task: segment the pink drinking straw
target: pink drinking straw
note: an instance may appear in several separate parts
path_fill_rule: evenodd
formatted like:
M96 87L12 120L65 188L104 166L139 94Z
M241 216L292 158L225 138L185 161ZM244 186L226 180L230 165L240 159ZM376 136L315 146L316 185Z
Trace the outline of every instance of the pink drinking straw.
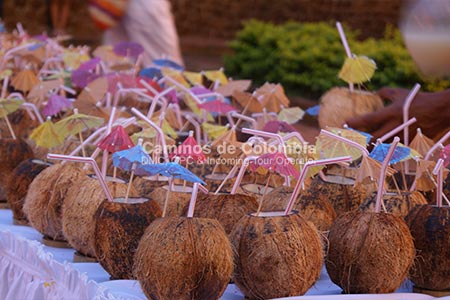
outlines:
M347 57L350 58L352 57L352 54L346 38L345 33L342 26L340 22L336 22L336 26L338 30L341 40L342 43L344 47ZM349 83L349 89L352 93L354 90L354 85L351 83Z
M1 93L1 97L2 99L5 98L7 89L8 87L9 80L9 76L6 76L3 80L2 90Z
M414 117L400 125L388 132L380 138L376 140L378 141L376 142L383 142L390 138L394 136L405 128L406 128L417 121L418 120Z
M409 109L412 102L420 89L421 85L417 83L415 85L408 95L403 105L403 122L405 123L408 121L409 117ZM408 127L410 126L406 126L403 131L404 139L403 141L405 146L409 147L409 132ZM405 174L409 174L409 162L405 160L404 164L405 170Z
M443 159L439 159L436 164L435 168L434 168L432 173L435 175L437 175L437 196L436 200L437 200L436 204L438 207L442 207L442 198L443 192L442 194L443 188L443 163Z
M277 140L278 140L279 144L282 145L283 149L283 153L286 154L286 149L283 138L278 134L257 130L247 128L243 128L240 130L244 133L260 136L268 138L273 138Z
M107 168L108 162L108 151L104 149L102 159L101 171L103 175L103 178L106 179ZM117 108L114 105L111 110L111 113L108 122L106 130L105 135L106 136L111 133L112 124L114 120Z
M438 149L438 148L442 146L445 141L450 138L450 131L448 131L441 139L432 146L425 156L425 158L423 159L428 160L430 158L434 151Z
M76 162L77 162L90 164L94 170L95 173L97 178L98 179L108 201L113 201L113 198L107 185L96 162L93 158L89 157L82 157L66 155L54 154L48 154L46 158L51 159Z
M251 123L252 127L255 128L257 123L255 119L245 115L238 113L234 111L229 113L230 116L241 120L246 121L250 123ZM234 125L234 122L233 123Z
M195 207L197 199L198 191L199 190L206 194L208 194L208 190L200 184L198 183L194 183L193 185L193 189L189 204L187 215L188 218L192 218L194 214Z
M386 156L383 161L380 173L380 177L379 178L377 195L375 207L375 208L374 212L379 213L381 209L382 200L385 189L384 189L386 173L388 166L389 168L390 161L400 140L400 138L399 137L395 137L390 147Z
M157 131L158 135L159 133L164 158L166 162L170 162L169 157L165 140L164 134L159 126L158 126L153 122L150 120L143 114L140 111L133 107L134 108L131 108L132 113L144 121Z
M322 129L320 133L324 135L339 141L347 144L360 150L364 156L368 156L369 155L369 151L363 146L358 143L351 140L345 138L341 136L334 134L331 132Z
M149 110L147 114L147 117L150 118L153 116L156 106L156 105L160 100L163 101L164 105L162 106L166 107L168 102L167 101L164 96L169 93L176 88L172 86L159 93L157 92L151 103Z
M259 159L258 158L258 156L250 156L246 158L245 158L242 164L238 174L236 180L230 193L231 194L236 194L237 190L240 185L244 175L246 169L250 162L250 161Z
M343 162L348 162L352 160L353 159L349 156L345 156L341 157L338 157L329 159L325 159L305 162L304 167L303 167L300 174L296 185L294 189L290 199L284 212L285 216L286 215L290 214L291 210L292 210L299 193L300 189L302 186L304 182L307 173L310 167L321 165L333 164Z
M291 132L287 134L282 137L284 141L287 141L292 138L296 138L302 143L307 143L303 136L302 136L300 132L298 132L294 131L296 132Z
M33 120L37 119L40 124L41 124L44 122L42 117L39 111L36 106L33 103L25 102L22 105L22 107L26 109L28 113Z

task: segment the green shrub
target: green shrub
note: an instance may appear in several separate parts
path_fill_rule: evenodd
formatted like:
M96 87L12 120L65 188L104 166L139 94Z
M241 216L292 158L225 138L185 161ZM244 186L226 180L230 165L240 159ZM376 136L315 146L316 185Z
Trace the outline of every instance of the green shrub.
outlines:
M323 22L317 23L305 23L289 22L279 25L253 20L246 23L243 29L237 33L236 38L229 44L234 54L224 57L226 75L236 78L251 78L256 86L262 85L265 81L281 83L289 93L311 97L318 97L333 86L343 86L347 84L337 77L345 58L345 52L338 33L334 25ZM422 78L409 53L403 43L400 31L389 26L383 39L369 39L362 41L357 40L357 32L353 31L346 27L345 32L352 52L358 55L365 55L375 60L377 64L377 70L371 81L364 86L368 89L375 90L385 86L411 88L417 82L422 85L422 90L429 91L436 91L450 87L450 81L441 79L430 79Z

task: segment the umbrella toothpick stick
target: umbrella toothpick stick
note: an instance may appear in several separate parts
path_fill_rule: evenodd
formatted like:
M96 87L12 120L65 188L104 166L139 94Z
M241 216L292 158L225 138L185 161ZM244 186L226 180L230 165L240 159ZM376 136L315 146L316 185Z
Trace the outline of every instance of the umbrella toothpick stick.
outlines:
M17 138L13 129L9 120L8 116L5 116L4 118L6 122L7 126L11 136L13 139L17 139Z
M165 199L163 208L162 217L165 217L167 210L169 200L171 191L172 189L173 183L173 179L169 178L169 180L168 191L167 191Z
M268 187L269 184L271 179L272 173L271 171L269 175L269 176L263 191L263 195L261 197L259 201L259 205L256 214L256 216L259 216L260 213L262 208L264 199L267 193Z
M131 189L132 183L134 176L135 168L135 164L133 164L132 170L131 172L130 179L128 184L126 193L125 198L125 203L128 203L129 194Z
M82 146L81 149L83 157L86 157L87 156L86 153L83 142L83 139L81 131L78 133L80 142Z
M442 194L443 186L443 167L444 169L443 163L443 159L439 159L436 164L435 169L434 167L433 174L436 175L437 175L437 183L436 204L438 207L442 207L442 198L443 192Z

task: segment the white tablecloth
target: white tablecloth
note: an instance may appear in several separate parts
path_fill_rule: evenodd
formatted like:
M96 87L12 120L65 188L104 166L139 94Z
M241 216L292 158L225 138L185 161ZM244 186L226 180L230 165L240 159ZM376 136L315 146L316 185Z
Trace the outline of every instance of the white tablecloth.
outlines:
M12 224L12 214L10 210L0 210L0 299L22 300L39 299L54 299L80 300L84 299L103 300L137 300L146 299L137 281L131 280L109 280L109 274L97 263L72 263L74 250L48 247L41 243L42 235L32 228L25 226L16 226ZM313 300L326 299L347 299L351 300L362 299L405 300L426 300L435 298L425 295L411 293L413 285L407 280L395 294L369 295L342 295L340 288L332 283L324 269L318 282L307 292L307 296L282 298L292 300L309 299ZM244 300L243 295L237 290L235 286L230 284L220 300ZM450 296L438 299L450 300Z

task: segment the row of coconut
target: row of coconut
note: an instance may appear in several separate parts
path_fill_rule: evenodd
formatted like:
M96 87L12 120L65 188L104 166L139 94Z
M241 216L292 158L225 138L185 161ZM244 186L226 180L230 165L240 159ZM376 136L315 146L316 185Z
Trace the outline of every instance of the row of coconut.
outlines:
M219 299L231 277L245 295L253 299L262 299L300 295L305 293L319 277L324 258L322 249L327 248L326 266L331 279L348 293L381 293L394 292L407 276L415 255L413 239L407 225L401 218L406 216L421 256L409 275L416 285L424 289L441 290L450 288L450 283L443 274L431 275L443 269L444 274L448 268L446 261L448 209L426 205L427 200L419 193L396 195L386 201L386 208L393 213L371 213L374 200L370 188L353 185L351 179L328 175L328 182L316 177L298 199L295 208L300 212L286 215L278 211L283 209L293 189L281 186L275 180L264 204L263 211L259 216L255 216L258 194L246 187L244 194L207 195L199 198L194 218L184 217L191 192L172 192L168 217L161 218L161 208L166 193L164 180L158 181L139 180L131 192L132 199L126 204L123 200L127 185L116 178L107 182L116 200L112 202L106 201L98 181L85 170L70 163L53 165L31 158L23 161L9 173L3 170L1 178L10 178L5 189L16 222L28 222L50 241L67 241L81 257L90 257L100 262L113 278L137 278L147 296L152 299ZM32 150L13 151L23 158L32 156ZM328 229L327 239L322 238ZM431 256L424 257L428 250Z

